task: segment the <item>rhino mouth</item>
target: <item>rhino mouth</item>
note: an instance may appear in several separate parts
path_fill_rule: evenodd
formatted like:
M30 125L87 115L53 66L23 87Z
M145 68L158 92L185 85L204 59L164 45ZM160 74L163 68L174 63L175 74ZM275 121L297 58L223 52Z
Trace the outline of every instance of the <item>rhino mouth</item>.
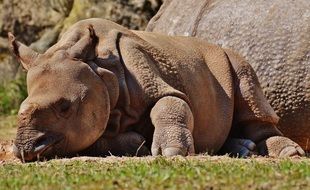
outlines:
M13 149L15 156L22 160L24 162L39 160L44 159L49 157L50 153L49 153L51 149L61 142L64 139L61 137L57 137L49 135L50 136L44 135L42 135L36 139L33 145L33 147L31 151L25 151L21 148L18 148L14 143L13 148Z
M36 143L35 147L33 151L33 154L37 155L39 157L45 153L49 149L61 141L61 138L57 138L50 136L49 137L41 138L38 139Z

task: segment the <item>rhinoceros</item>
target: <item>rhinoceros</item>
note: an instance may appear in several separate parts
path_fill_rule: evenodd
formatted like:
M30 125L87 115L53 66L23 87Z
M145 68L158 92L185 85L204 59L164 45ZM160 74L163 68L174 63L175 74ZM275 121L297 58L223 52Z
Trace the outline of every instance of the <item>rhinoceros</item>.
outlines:
M257 75L265 96L280 118L278 125L281 132L299 144L308 151L310 151L310 1L308 0L233 0L183 0L181 4L179 0L166 0L157 14L153 17L148 26L147 31L159 32L171 35L177 35L194 36L208 41L226 48L232 48L246 59L253 68Z
M28 96L21 105L18 115L18 130L14 145L15 156L28 161L41 157L66 156L82 152L94 155L99 155L112 149L122 154L133 147L151 150L152 155L175 156L206 152L216 153L223 145L229 134L237 130L246 138L257 144L257 150L260 155L281 156L303 155L304 153L300 146L282 134L276 127L278 118L274 111L264 97L253 69L239 55L228 49L224 49L201 40L189 37L171 37L155 33L129 30L110 21L94 18L77 22L65 32L60 40L43 54L39 54L16 40L13 35L9 34L10 48L27 71L27 80ZM143 140L145 144L139 145Z

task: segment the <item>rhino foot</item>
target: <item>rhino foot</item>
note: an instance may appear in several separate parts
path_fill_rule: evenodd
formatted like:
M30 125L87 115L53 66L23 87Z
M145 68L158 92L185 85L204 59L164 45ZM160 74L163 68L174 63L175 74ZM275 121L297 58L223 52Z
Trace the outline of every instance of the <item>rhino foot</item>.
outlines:
M181 148L171 147L167 147L169 148L165 148L162 153L164 156L171 156L180 155L185 156L187 155L187 151L186 148Z
M152 109L150 116L153 124L155 128L153 136L153 140L151 150L153 156L161 155L166 156L175 156L179 155L184 156L195 153L194 142L192 132L194 124L194 120L193 115L189 106L185 101L176 97L168 96L159 100Z
M164 129L155 129L154 137L151 151L153 156L161 155L166 156L178 156L176 155L186 156L194 153L194 145L192 136L190 131L186 128L171 127L168 131ZM175 129L176 134L180 134L175 136L175 138L165 138L165 134L171 134L174 130L172 129Z
M303 156L306 154L305 153L301 147L296 143L288 138L281 136L273 136L275 137L270 137L260 142L257 147L258 149L258 153L261 155L273 157L286 157L299 156Z

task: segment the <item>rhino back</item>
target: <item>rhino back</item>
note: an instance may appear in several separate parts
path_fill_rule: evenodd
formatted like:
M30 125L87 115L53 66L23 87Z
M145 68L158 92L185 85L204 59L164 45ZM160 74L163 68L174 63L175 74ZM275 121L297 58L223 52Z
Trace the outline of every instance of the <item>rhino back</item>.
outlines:
M264 92L269 102L280 117L279 126L283 133L302 145L305 149L310 147L309 143L310 129L310 0L279 0L269 1L259 0L255 1L249 0L194 0L186 0L181 4L176 0L168 0L158 14L150 22L147 30L157 32L162 32L171 35L180 35L195 36L234 50L240 53L253 67L258 77Z

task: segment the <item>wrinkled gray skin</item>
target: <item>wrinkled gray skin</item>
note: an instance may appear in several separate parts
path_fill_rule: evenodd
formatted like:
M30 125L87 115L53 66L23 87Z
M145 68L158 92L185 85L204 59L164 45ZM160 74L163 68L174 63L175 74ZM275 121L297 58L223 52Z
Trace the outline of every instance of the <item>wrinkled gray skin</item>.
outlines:
M194 38L186 37L171 37L154 33L129 30L109 21L101 19L86 19L75 24L62 36L61 40L43 54L39 54L16 40L13 35L9 34L10 48L27 71L27 81L28 97L21 105L18 116L18 130L14 145L15 156L28 161L34 160L38 157L68 156L73 154L102 155L110 153L120 155L145 155L150 148L153 155L175 156L206 152L217 153L226 141L229 133L237 128L243 132L244 137L257 144L256 148L246 141L231 142L249 150L254 149L261 155L267 155L275 157L303 155L303 151L295 142L283 136L276 127L278 117L264 97L253 69L236 53Z
M309 152L310 148L310 40L310 0L304 0L204 0L183 0L181 4L179 0L166 0L159 11L148 24L147 31L159 32L171 35L178 35L193 36L201 38L224 47L233 49L243 56L251 65L254 69L257 75L266 97L280 118L278 126L283 133L295 141Z

